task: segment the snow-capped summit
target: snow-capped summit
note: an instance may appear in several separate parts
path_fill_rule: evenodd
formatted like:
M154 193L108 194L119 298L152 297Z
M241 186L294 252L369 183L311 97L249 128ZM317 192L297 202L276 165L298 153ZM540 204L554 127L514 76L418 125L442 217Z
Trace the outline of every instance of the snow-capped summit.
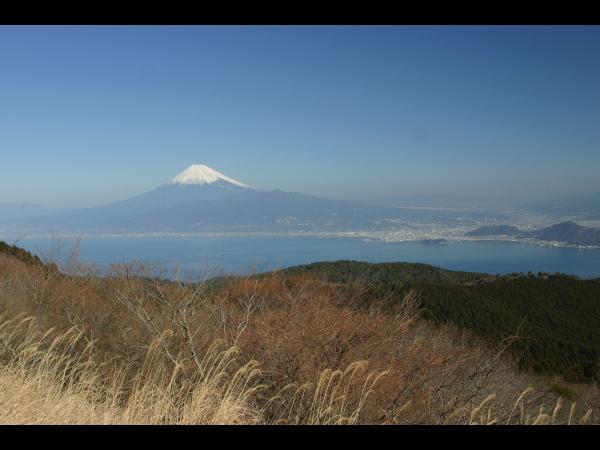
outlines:
M203 164L195 164L190 166L185 170L171 180L169 184L190 185L198 185L211 184L221 180L239 187L246 188L252 187L229 177Z
M372 206L281 191L256 188L230 178L207 166L198 164L192 165L174 178L152 190L122 201L92 208L48 215L43 217L19 219L14 226L20 235L23 230L44 232L48 229L88 234L101 233L135 234L142 233L164 233L244 232L307 231L313 230L340 231L374 229L387 226L385 219L404 220L408 217L403 209Z

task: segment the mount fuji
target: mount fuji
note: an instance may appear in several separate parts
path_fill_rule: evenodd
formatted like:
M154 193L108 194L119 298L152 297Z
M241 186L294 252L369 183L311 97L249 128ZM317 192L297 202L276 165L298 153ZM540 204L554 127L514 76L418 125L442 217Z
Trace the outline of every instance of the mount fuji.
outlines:
M144 211L162 207L168 207L193 202L217 199L255 188L226 176L215 170L205 165L192 165L168 182L151 191L127 200L110 205L111 209L118 208L130 213Z
M362 204L276 190L259 189L229 177L205 165L192 165L169 181L153 190L130 199L102 206L2 223L2 228L9 231L46 233L50 231L87 234L106 233L134 234L139 233L253 232L326 231L370 230L391 228L396 220L440 219L423 217L428 212Z

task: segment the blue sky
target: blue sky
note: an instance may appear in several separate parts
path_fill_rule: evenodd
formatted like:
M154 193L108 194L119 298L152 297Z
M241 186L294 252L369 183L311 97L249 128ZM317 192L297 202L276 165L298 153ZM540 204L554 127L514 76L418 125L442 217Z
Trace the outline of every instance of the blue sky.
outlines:
M205 164L254 186L344 198L364 198L441 194L507 196L520 200L557 197L600 190L600 27L413 27L409 26L211 27L4 27L0 27L0 201L25 201L60 207L92 205L123 199L157 187L193 163Z

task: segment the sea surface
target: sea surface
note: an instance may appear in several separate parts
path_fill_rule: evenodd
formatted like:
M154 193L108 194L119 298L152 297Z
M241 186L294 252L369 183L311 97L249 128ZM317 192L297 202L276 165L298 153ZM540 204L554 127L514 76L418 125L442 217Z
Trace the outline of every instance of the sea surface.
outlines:
M516 272L559 272L577 275L585 278L600 277L600 250L568 248L554 248L520 243L487 241L475 242L450 242L442 245L413 242L388 243L381 241L344 238L289 237L91 237L81 240L79 259L106 268L111 263L139 261L149 263L161 263L171 268L178 266L186 273L198 278L226 274L243 274L266 271L319 261L354 260L373 262L422 262L447 269L502 274ZM50 239L31 239L20 240L17 245L42 256L48 256L51 246ZM63 240L63 257L69 250L75 241Z

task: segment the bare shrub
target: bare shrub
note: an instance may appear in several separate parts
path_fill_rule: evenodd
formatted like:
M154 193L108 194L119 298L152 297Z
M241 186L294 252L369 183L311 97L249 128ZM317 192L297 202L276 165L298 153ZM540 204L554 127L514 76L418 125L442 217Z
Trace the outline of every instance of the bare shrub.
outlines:
M1 422L20 423L253 423L504 424L597 423L598 394L596 386L581 387L578 398L563 398L550 388L557 381L516 374L509 359L505 359L505 346L489 347L470 334L454 327L434 325L420 318L417 292L410 292L400 303L388 296L370 297L369 283L363 279L341 286L307 275L288 277L277 274L193 281L161 266L136 263L114 265L102 276L79 265L77 255L62 260L69 273L54 271L0 255L0 308L9 317L36 317L36 321L6 321L0 327L0 382Z

